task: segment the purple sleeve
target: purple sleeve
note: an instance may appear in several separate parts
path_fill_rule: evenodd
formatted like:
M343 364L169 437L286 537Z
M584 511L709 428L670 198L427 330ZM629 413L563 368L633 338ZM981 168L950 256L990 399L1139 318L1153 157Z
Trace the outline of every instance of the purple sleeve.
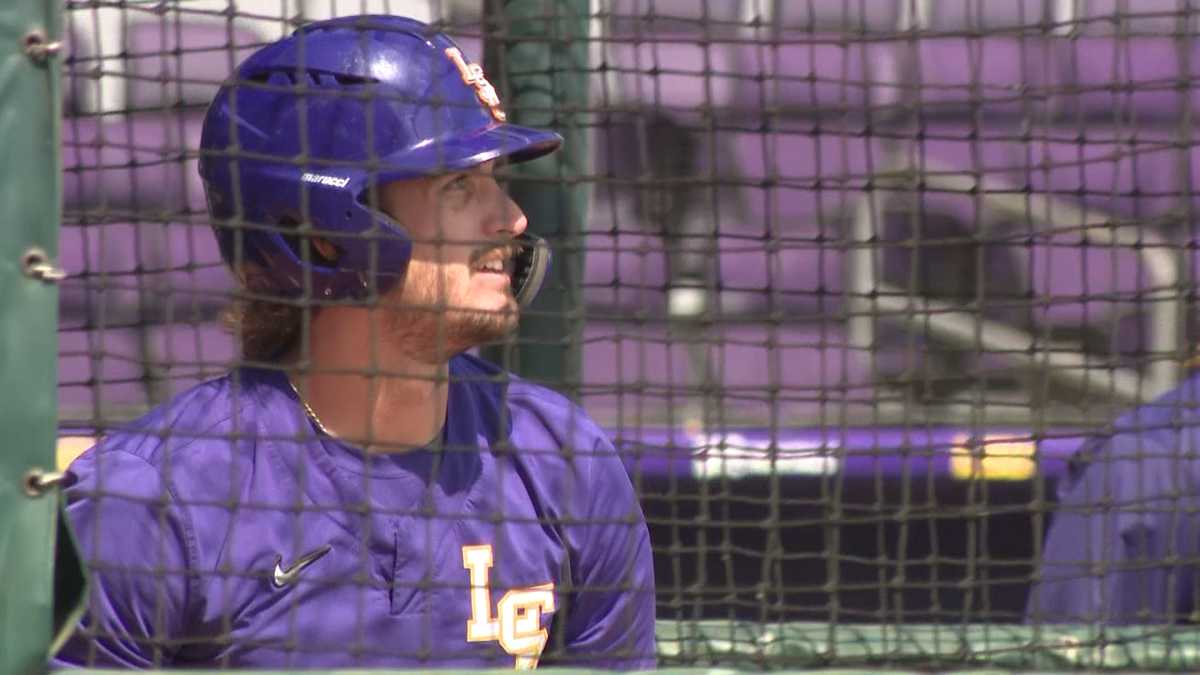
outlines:
M70 470L78 479L66 492L68 517L89 571L89 604L80 625L52 661L54 667L80 666L142 668L171 665L177 640L180 636L188 590L188 532L157 469L136 455L120 451L100 452L96 448L74 461Z
M1195 522L1196 492L1191 482L1191 463L1178 446L1166 448L1140 434L1122 434L1095 448L1083 451L1086 466L1065 481L1045 545L1039 582L1032 591L1025 618L1030 623L1158 623L1176 621L1194 610L1192 602L1197 532Z
M571 526L578 544L578 558L571 563L573 592L565 631L565 659L555 659L554 665L576 665L585 667L623 669L651 669L655 667L655 593L653 564L648 530L630 479L612 445L605 439L595 444L593 457L589 458L590 472L584 473L586 482L577 492L581 498L571 516L579 521Z

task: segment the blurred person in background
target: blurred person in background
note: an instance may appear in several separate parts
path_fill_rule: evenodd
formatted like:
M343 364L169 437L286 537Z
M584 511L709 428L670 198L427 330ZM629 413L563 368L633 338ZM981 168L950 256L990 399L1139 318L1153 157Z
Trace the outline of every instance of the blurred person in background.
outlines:
M1067 474L1058 485L1058 504L1052 515L1035 583L1025 611L1028 623L1118 624L1194 622L1198 611L1196 576L1200 538L1200 378L1200 371L1193 370L1185 382L1156 400L1120 416L1105 435L1088 440L1071 459Z

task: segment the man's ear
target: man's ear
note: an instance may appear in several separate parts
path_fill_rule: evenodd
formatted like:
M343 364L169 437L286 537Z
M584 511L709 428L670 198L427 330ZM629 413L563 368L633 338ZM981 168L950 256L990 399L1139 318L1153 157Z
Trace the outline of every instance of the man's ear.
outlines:
M306 248L310 259L316 264L328 267L336 267L341 254L340 250L330 239L314 234L303 236L287 233L288 230L299 230L301 221L292 215L284 215L280 220L279 225L284 231L283 236L284 240L298 258L303 260Z
M248 287L249 281L262 275L262 270L256 265L247 262L243 262L233 267L231 271L241 286Z
M312 246L317 254L322 258L321 262L327 266L334 266L339 256L337 248L332 242L325 238L321 237L312 237L310 241Z

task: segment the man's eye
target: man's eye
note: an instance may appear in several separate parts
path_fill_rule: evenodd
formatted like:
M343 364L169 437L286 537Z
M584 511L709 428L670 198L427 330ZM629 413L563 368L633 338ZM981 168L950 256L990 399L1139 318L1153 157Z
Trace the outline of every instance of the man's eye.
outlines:
M454 179L447 184L447 189L456 190L466 190L469 186L469 181L468 176L462 175Z

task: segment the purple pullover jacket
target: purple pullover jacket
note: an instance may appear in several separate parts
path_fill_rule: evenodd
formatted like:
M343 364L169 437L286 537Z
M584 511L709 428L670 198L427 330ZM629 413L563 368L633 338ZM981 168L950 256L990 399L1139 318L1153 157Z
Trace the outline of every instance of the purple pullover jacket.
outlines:
M1196 577L1200 556L1200 375L1194 375L1175 389L1149 404L1125 414L1114 423L1112 433L1085 444L1072 460L1069 473L1059 487L1059 500L1046 541L1040 573L1043 580L1032 591L1025 615L1029 622L1106 624L1167 623L1186 620L1198 610Z
M92 572L89 612L53 664L128 667L529 667L541 663L616 668L655 667L653 567L647 529L629 477L611 443L582 410L561 396L465 355L452 359L447 421L440 446L394 455L371 455L316 431L282 372L245 368L193 388L87 451L69 469L77 479L67 491L68 515Z

